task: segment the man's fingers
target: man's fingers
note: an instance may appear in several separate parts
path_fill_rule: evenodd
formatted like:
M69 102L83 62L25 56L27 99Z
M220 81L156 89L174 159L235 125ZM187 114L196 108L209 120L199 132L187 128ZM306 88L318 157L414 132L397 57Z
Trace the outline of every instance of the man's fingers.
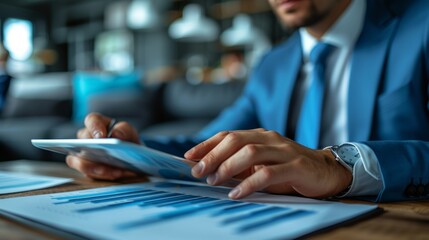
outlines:
M83 129L78 130L77 134L77 138L82 139L87 139L92 138L92 136L86 128L81 128Z
M285 158L284 156L278 154L279 150L279 146L268 146L261 144L248 144L242 148L236 153L234 154L220 165L215 173L208 175L207 182L211 185L217 185L221 184L246 170L247 169L252 168L256 165L271 165L277 163L284 162L286 159L279 159L279 157Z
M93 138L102 138L107 136L107 127L109 124L111 120L111 118L102 115L97 113L91 113L86 116L84 123L89 133L92 137Z
M201 159L198 164L194 167L192 172L195 177L202 177L206 175L214 172L220 165L223 162L238 151L245 145L249 143L258 143L263 141L264 137L265 136L255 131L236 131L227 133L219 143Z
M278 141L282 139L282 138L279 134L272 131L267 131L263 129L252 129L254 130L240 131L228 132L223 138L211 151L207 152L198 164L194 167L192 172L195 177L202 177L206 175L214 172L221 164L238 151L244 146L251 144L258 144L266 142L274 141Z
M227 131L222 131L207 140L200 143L185 153L184 157L190 160L198 160L202 158L215 147L230 133Z
M103 164L95 163L70 155L66 157L66 162L68 166L77 170L81 172L87 176L94 179L111 180L115 180L120 178L127 177L135 176L137 174L122 169L110 166Z
M71 167L81 172L90 178L108 180L115 180L120 178L136 176L136 174L130 171L115 167L106 164L94 163L79 157L69 155L66 159L67 164ZM77 137L81 139L100 138L107 137L108 127L112 119L97 113L89 113L85 119L85 128L81 129L77 132ZM112 137L118 138L128 142L140 143L139 136L137 130L128 123L124 122L120 122L113 126Z
M85 119L85 124L86 128L78 131L78 138L100 138L107 137L108 127L112 119L97 113L89 113ZM138 132L129 123L125 122L118 122L114 127L112 131L112 135L111 137L120 139L126 141L137 143L140 143Z
M120 139L125 141L137 143L140 143L140 141L138 133L135 128L130 125L129 123L123 121L118 123L113 128L111 137Z
M246 197L254 192L262 190L272 185L282 183L287 185L291 177L290 176L291 171L287 170L290 169L289 164L283 164L279 165L266 166L262 168L244 180L229 193L228 196L233 199L237 199ZM294 193L289 187L290 193ZM283 192L283 194L287 194L287 192Z
M228 135L231 133L241 133L258 132L262 132L266 131L266 130L262 128L258 128L258 129L247 130L243 131L223 131L218 133L212 137L205 141L197 145L185 153L185 158L192 160L199 160L202 158L215 147Z

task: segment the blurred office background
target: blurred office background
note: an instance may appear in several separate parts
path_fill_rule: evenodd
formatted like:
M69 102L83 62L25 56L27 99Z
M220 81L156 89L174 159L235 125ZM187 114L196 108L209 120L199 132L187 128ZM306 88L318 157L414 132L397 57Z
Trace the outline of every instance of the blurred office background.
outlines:
M0 14L1 40L11 54L9 69L12 74L61 71L90 70L100 69L112 71L156 69L179 64L204 65L208 67L218 67L222 55L237 50L249 55L259 55L273 43L279 41L285 34L271 12L266 0L136 0L26 0L2 0L0 4ZM187 63L186 60L192 62L193 56L198 57L199 63ZM251 63L254 59L246 59Z
M3 47L0 53L9 52L7 62L0 65L0 73L13 76L4 98L6 103L1 111L0 128L0 159L15 159L19 158L42 159L52 157L33 149L29 142L30 138L66 138L75 137L75 131L82 126L83 117L89 112L95 111L132 122L144 134L154 136L160 135L193 134L215 117L220 111L232 103L240 93L255 63L274 45L285 39L290 32L279 24L266 0L0 0L0 42Z

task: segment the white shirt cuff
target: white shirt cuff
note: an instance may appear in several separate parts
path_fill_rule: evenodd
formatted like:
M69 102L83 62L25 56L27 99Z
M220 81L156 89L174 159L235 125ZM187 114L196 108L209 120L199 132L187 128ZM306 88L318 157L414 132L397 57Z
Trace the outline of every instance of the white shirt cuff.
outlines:
M353 178L352 183L349 190L345 194L339 197L365 196L378 195L381 190L382 190L383 184L378 163L378 159L373 150L364 144L356 143L347 143L356 147L360 155L360 159L356 162L353 168Z

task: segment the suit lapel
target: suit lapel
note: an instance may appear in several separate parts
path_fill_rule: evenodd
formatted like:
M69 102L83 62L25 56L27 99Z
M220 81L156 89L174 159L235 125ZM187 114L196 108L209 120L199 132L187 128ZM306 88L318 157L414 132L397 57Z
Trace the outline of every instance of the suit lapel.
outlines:
M376 98L383 71L386 58L386 54L391 42L392 37L397 24L397 19L393 19L389 12L381 5L377 6L376 1L370 0L367 3L367 14L362 33L356 44L352 58L350 77L350 82L348 96L348 105L347 109L349 141L361 141L368 140L370 137L373 118L374 108L376 104Z
M279 84L279 89L283 89L283 91L278 91L279 95L276 96L279 98L276 102L280 104L278 109L284 109L284 111L279 111L280 117L278 118L272 118L277 121L275 124L279 132L286 136L287 128L288 125L287 122L289 120L290 104L293 93L295 83L299 77L299 73L302 63L302 50L300 37L297 31L292 38L293 43L289 45L285 52L285 56L289 58L286 66L278 71L276 75L277 81Z

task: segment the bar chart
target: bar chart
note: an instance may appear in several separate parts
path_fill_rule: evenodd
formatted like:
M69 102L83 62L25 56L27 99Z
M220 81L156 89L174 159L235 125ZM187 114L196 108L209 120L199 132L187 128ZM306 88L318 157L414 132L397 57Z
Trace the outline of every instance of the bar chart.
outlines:
M353 205L257 193L244 201L231 200L226 197L229 189L220 187L212 187L190 183L170 181L156 181L148 183L117 186L92 190L0 200L0 209L4 211L36 221L90 238L103 239L141 239L142 235L150 239L180 239L184 238L191 239L262 239L295 238L364 213L373 210L374 206L358 205ZM271 200L277 203L267 203Z
M266 204L259 204L205 197L179 193L175 193L153 190L131 190L127 191L115 191L74 197L58 197L53 199L58 201L53 203L56 205L91 203L93 206L86 208L79 208L76 212L87 214L113 210L114 209L138 206L143 213L145 209L155 207L162 211L144 217L140 220L122 223L116 227L120 230L143 227L163 221L170 220L179 220L190 215L198 215L205 214L214 218L218 218L222 219L222 225L228 225L235 224L235 228L236 232L245 232L255 230L264 226L264 223L274 224L315 213L314 212L305 210L280 207L267 206Z

